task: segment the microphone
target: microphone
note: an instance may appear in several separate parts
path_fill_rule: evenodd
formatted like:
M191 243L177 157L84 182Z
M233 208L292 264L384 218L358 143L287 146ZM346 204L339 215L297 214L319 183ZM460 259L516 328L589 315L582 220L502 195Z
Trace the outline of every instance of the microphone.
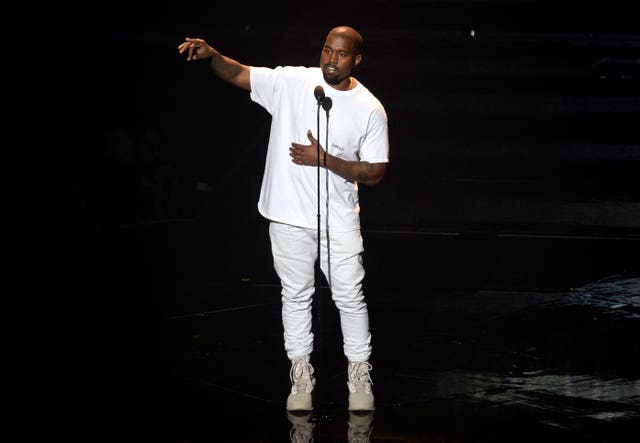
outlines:
M332 104L332 100L331 98L327 96L326 98L325 96L322 102L322 107L326 112L328 117L329 113L330 108L331 110Z
M321 104L325 97L325 94L322 86L319 85L315 87L314 91L314 95L317 100L319 105Z

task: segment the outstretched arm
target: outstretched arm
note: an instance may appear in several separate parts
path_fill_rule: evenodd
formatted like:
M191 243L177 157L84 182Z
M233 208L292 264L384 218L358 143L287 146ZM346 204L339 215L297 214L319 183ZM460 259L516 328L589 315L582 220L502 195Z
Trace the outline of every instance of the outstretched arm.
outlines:
M223 55L204 40L199 38L189 38L187 37L183 43L178 46L179 54L187 53L187 61L206 59L210 59L210 66L216 76L227 82L247 91L251 91L249 66L242 64L235 60Z
M320 161L321 165L338 175L350 181L356 182L372 186L378 184L382 179L386 173L387 167L387 163L371 163L363 161L348 161L332 155L325 152L320 145ZM311 131L307 131L307 136L312 145L305 145L297 143L291 143L290 155L294 164L316 166L318 158L318 142L312 135Z

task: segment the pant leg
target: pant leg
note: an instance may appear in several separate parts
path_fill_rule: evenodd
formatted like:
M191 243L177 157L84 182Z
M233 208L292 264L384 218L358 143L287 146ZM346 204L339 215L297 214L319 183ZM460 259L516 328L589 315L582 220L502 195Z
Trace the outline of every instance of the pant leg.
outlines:
M362 254L364 250L363 241L360 230L342 233L330 233L329 240L329 256L327 252L327 246L324 232L321 238L322 269L331 286L331 292L333 300L339 312L342 332L344 353L349 361L368 361L372 351L368 309L363 292L363 281L365 273Z
M284 330L284 345L288 358L292 360L311 353L313 349L312 316L312 301L315 288L315 262L317 255L317 233L312 230L275 222L270 222L269 229L274 266L276 272L281 281L282 319Z

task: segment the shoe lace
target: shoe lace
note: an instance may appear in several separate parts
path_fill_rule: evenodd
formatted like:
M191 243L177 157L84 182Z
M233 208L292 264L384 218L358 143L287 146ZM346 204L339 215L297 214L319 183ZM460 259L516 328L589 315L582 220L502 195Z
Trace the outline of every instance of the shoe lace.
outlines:
M312 377L314 370L311 364L306 359L302 358L294 361L290 370L290 378L292 385L292 393L303 392L310 393L313 389L313 381Z
M356 362L350 364L349 373L349 387L355 392L370 392L371 390L372 380L370 376L370 372L372 368L371 364L367 362Z

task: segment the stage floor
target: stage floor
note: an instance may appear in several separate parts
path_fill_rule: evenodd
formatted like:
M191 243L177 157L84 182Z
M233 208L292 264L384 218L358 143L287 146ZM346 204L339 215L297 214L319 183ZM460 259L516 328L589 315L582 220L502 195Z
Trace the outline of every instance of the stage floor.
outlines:
M238 250L249 253L229 255L228 243L222 242L216 251L194 224L174 223L83 234L80 251L101 260L79 260L96 304L95 315L86 319L88 332L83 345L87 355L95 357L86 373L77 375L88 387L87 399L101 404L97 432L121 440L178 443L213 442L543 442L629 442L640 427L640 273L632 258L638 246L638 238L610 237L484 234L365 232L367 272L366 287L374 349L371 361L377 410L369 416L350 416L347 410L346 363L342 351L338 317L326 287L321 287L314 304L316 343L312 361L317 379L315 409L308 417L290 417L285 410L290 364L283 351L279 285L273 276L266 235L252 233Z

